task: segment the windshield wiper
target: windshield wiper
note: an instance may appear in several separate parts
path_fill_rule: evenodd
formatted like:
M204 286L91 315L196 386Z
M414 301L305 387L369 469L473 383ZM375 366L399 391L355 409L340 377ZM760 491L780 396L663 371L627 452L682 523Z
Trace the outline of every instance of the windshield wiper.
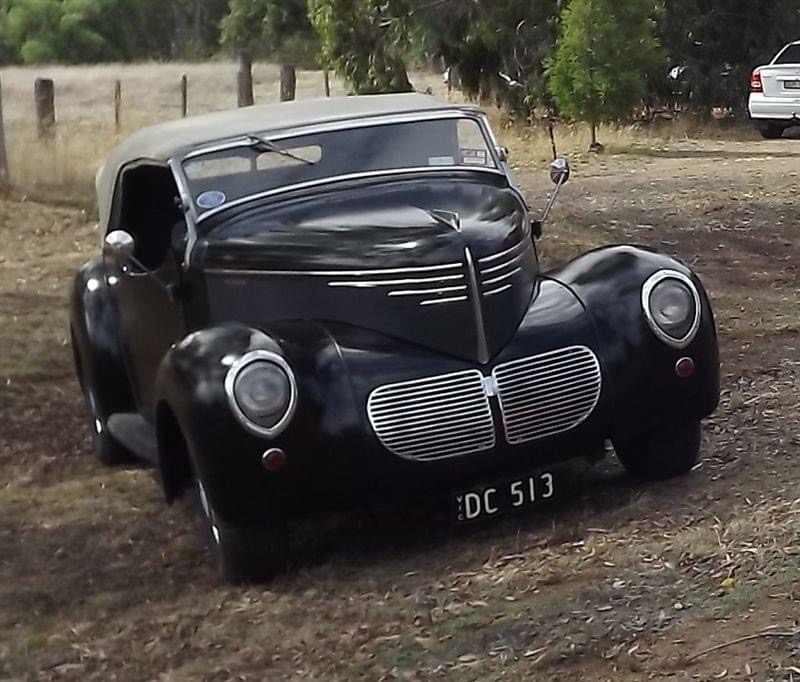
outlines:
M276 153L280 155L297 161L307 165L314 165L316 163L279 147L273 141L251 134L249 138L251 142L251 146L259 151Z

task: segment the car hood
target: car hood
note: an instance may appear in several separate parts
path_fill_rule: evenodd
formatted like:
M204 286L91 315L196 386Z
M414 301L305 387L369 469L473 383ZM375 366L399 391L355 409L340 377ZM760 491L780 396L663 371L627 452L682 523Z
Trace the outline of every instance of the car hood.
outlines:
M486 364L514 335L536 291L537 261L522 200L502 179L474 180L443 178L395 182L328 192L284 202L254 206L216 225L195 247L195 259L205 279L210 321L236 320L253 324L298 319L338 322L375 331L464 359Z

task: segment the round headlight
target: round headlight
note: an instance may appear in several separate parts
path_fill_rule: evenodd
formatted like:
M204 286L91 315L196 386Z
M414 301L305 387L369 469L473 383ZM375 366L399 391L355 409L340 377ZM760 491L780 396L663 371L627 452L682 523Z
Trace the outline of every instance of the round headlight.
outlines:
M688 277L676 271L660 271L647 280L642 291L642 303L646 317L652 329L661 340L675 347L682 348L688 345L697 333L700 317L700 300L696 287Z
M245 355L231 367L226 378L225 386L231 408L241 423L251 431L259 435L274 436L285 428L293 413L296 401L296 385L293 374L287 363L279 356L268 351L254 351Z

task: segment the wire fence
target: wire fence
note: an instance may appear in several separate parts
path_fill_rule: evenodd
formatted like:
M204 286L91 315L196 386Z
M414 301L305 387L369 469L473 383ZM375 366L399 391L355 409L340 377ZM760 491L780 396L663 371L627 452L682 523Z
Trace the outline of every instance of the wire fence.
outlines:
M220 61L204 63L151 63L127 65L114 64L85 66L11 67L0 72L2 130L0 134L0 179L19 188L58 188L61 193L90 194L94 174L109 151L125 136L146 125L187 116L237 107L238 66L235 62ZM348 94L345 84L321 71L297 71L296 99L307 99ZM278 102L280 97L280 66L257 62L253 67L253 95L256 104ZM419 72L413 78L417 90L427 90L441 96L447 96L447 90L440 74Z

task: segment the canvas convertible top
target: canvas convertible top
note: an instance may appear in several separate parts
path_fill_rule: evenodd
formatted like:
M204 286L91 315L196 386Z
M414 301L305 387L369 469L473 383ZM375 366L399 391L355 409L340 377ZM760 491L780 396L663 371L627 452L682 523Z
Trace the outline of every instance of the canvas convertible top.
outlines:
M112 197L117 176L121 167L138 160L149 160L162 163L202 146L255 133L268 136L273 131L338 121L387 115L459 109L463 107L442 102L428 95L411 93L405 94L356 96L348 97L311 99L222 111L163 123L141 129L122 142L110 155L97 175L96 186L101 225L106 225L110 216Z

